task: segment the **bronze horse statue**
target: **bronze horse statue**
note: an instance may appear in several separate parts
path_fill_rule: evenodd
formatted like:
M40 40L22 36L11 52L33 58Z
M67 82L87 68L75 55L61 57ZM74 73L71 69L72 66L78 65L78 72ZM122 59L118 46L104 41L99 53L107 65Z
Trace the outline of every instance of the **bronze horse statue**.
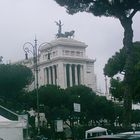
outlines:
M70 37L74 37L74 35L75 31L73 30L69 32L65 32L64 35L64 37L68 38L68 37L72 38Z
M61 33L57 34L56 35L57 39L58 38L62 37L67 38L71 37L69 38L74 37L74 35L75 31L73 30L69 32L65 32L63 35L63 33L59 34Z

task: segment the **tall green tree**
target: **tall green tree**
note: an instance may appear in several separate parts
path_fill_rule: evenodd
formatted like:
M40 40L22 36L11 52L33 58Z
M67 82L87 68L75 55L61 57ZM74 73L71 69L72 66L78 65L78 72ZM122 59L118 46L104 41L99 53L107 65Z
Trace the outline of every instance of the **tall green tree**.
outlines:
M115 55L114 55L110 58L109 59L107 63L105 65L103 71L104 71L104 75L107 75L109 77L113 77L115 75L120 74L124 75L125 70L124 66L125 68L126 54L124 49L120 49L119 52L116 52Z
M131 85L131 78L133 74L132 68L131 68L133 59L131 56L131 51L133 44L133 30L132 28L133 18L135 15L140 9L140 0L55 0L60 6L64 6L69 14L73 14L79 12L86 12L91 13L96 16L100 16L113 17L119 19L120 22L124 30L124 34L123 43L126 53L127 59L126 57L125 66L125 76L124 80L125 82L124 101L124 117L125 115L124 122L124 127L130 126L131 118L131 114L132 102L131 98L132 98L130 83Z
M6 101L11 101L18 102L18 97L24 92L21 92L24 88L31 83L33 79L33 75L31 70L28 68L22 65L8 64L1 64L0 67L0 96L1 100L5 101L8 102Z
M87 106L90 106L90 103L94 101L92 100L95 99L95 92L92 91L92 89L83 85L78 85L80 86L75 86L67 88L65 91L67 95L69 95L71 100L70 101L68 104L68 106L71 106L72 107L71 109L73 110L73 103L81 103L82 107L81 109L83 109L80 111L85 112L85 109L89 107Z
M113 103L109 101L104 97L97 96L92 90L91 88L82 85L78 86L70 87L65 90L66 92L70 97L69 103L67 102L68 105L73 116L75 114L74 111L73 107L73 103L79 103L81 106L81 110L79 114L81 118L80 119L81 124L85 125L86 123L88 126L89 122L93 122L93 125L98 123L99 122L103 119L103 120L105 119L109 121L110 123L113 122L115 116L114 115L114 107Z
M43 105L45 110L42 112L46 111L46 116L47 114L48 119L56 119L61 117L61 115L59 111L53 111L56 110L60 110L63 105L64 107L64 101L66 100L65 97L64 90L59 87L60 86L52 85L45 85L47 86L42 86L40 87L38 93L39 91L39 105ZM30 92L24 96L24 100L26 100L26 105L28 109L31 107L33 107L35 110L37 106L36 105L36 98L37 100L36 94L36 90L34 90ZM45 109L46 108L48 109Z
M110 86L109 90L112 95L114 98L115 99L119 99L117 100L122 101L124 96L124 86L123 81L120 80L120 78L114 79L116 78L111 78L110 83L111 86Z
M110 80L111 85L110 90L111 94L116 98L121 99L123 99L123 93L122 93L124 90L124 79L120 80L121 79L114 79L113 77L117 75L117 74L121 74L124 75L125 73L125 65L126 55L123 47L119 52L117 52L110 58L109 59L107 63L104 68L104 74L108 76L109 77L111 77L111 82ZM131 68L133 72L133 74L131 78L131 85L130 85L132 92L131 91L132 97L132 98L135 102L139 102L140 100L140 96L139 91L140 93L140 86L139 88L140 82L140 42L135 42L134 44L133 42L133 47L131 51L132 51L131 54L133 58L133 65L131 65Z
M138 110L133 110L132 113L132 123L135 123L137 127L139 125L140 121L139 117L140 119L140 110L136 109Z

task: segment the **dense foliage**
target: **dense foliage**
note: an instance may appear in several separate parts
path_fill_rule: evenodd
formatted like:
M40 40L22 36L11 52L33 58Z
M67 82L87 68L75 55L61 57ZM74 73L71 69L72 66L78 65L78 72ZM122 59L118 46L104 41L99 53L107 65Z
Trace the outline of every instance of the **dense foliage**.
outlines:
M109 87L110 92L114 98L115 99L119 99L117 100L122 101L124 97L124 86L123 81L121 81L118 77L117 79L111 78L110 83L111 84L110 89Z
M95 15L96 16L111 16L119 18L124 16L126 15L127 17L130 16L130 15L132 11L130 9L134 10L134 12L133 14L137 12L140 8L140 4L139 0L132 0L134 1L126 0L94 0L55 0L57 3L66 8L68 13L73 14L79 12L83 12L83 11L91 13Z
M140 96L139 92L140 90L139 86L140 84L140 42L136 42L134 43L133 44L132 52L131 54L133 58L133 65L131 65L131 67L133 74L131 78L131 86L130 84L132 91L132 99L135 101L139 102L140 100ZM123 74L124 76L125 70L125 65L126 55L123 47L120 51L115 53L115 55L110 58L104 68L104 74L108 76L109 77L113 77L118 74ZM120 80L119 78L117 79L111 78L110 84L111 82L110 92L114 97L120 100L122 100L124 96L124 79Z
M28 68L24 66L20 65L5 64L1 64L0 67L0 94L1 104L7 105L6 104L7 101L8 103L9 101L10 105L16 103L20 103L20 101L18 102L18 100L22 95L23 92L22 92L24 88L32 82L33 78L32 71Z
M107 63L106 65L105 63L104 71L104 75L107 75L108 77L112 77L117 74L124 74L125 70L125 66L126 56L124 49L119 50L121 51L115 53L115 55L114 55L110 58L109 59Z
M44 112L47 120L47 125L49 125L53 127L53 122L58 119L62 119L63 120L65 125L70 128L72 132L73 132L75 128L83 126L83 127L88 128L100 125L114 125L114 123L116 119L116 117L120 115L116 109L115 105L113 102L109 101L104 97L97 96L90 88L81 85L79 86L70 87L66 89L62 89L58 86L54 85L47 85L39 88L39 94L40 112ZM36 110L36 93L37 92L33 91L25 95L24 101L25 99L26 101L25 109L28 110L32 107ZM76 103L80 104L81 108L80 112L75 112L74 109L74 103Z
M113 109L113 104L104 97L100 97L95 94L90 88L80 85L82 86L76 86L68 88L64 90L63 90L58 87L54 86L50 86L44 87L44 92L46 96L41 96L44 95L40 93L40 102L50 108L50 112L48 113L52 112L51 119L54 118L54 119L59 118L66 120L70 117L72 117L76 115L77 117L80 117L80 122L88 125L88 123L92 120L95 122L93 123L97 123L103 118L108 120L115 119L110 114L114 115L113 114L113 111L112 113L110 112L114 110ZM74 112L74 103L79 103L81 107L80 114L80 116L77 116L79 114ZM50 92L50 87L52 87L53 91ZM55 115L53 112L54 108L55 110ZM96 108L100 108L99 110ZM46 88L46 93L45 91ZM60 111L61 109L61 113Z

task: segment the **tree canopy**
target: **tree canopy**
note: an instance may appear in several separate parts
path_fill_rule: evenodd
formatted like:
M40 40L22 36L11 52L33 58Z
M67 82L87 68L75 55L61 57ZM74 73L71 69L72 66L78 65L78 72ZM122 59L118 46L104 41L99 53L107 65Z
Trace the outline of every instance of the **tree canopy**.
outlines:
M113 77L115 75L121 73L119 74L123 73L124 75L125 67L126 56L125 51L126 50L122 49L120 51L115 53L115 55L114 55L110 58L109 59L103 70L104 71L104 75L107 75L109 77Z
M44 124L43 128L48 126L52 128L50 129L54 129L54 121L58 119L59 119L63 120L64 124L70 127L71 130L73 134L77 133L79 136L79 131L75 131L78 129L76 128L82 128L83 130L80 136L80 137L84 138L84 133L86 129L99 125L115 126L114 125L115 120L118 116L121 118L122 113L120 113L120 106L116 106L112 101L108 101L105 97L99 96L98 96L93 92L91 88L84 86L83 85L70 87L66 89L62 89L58 86L54 85L48 85L40 87L39 88L39 106L40 104L39 112L41 113L45 113L46 118L47 120L47 124ZM25 102L23 110L28 110L33 107L35 111L36 109L36 92L37 91L33 90L24 95L22 102ZM79 112L74 111L74 103L79 103L81 107L81 111ZM51 134L52 135L53 131Z
M22 89L27 88L25 87L31 83L33 79L33 75L31 70L28 68L22 65L8 64L1 64L0 67L0 94L1 98L9 99L12 98L16 98L18 96Z
M60 86L52 85L46 85L48 86L43 86L39 88L39 101L40 105L44 105L44 110L45 108L46 115L49 120L54 119L60 118L64 120L64 121L70 118L69 117L69 116L73 116L77 113L74 113L74 103L79 103L81 106L80 117L81 115L81 123L84 121L86 121L86 123L91 120L95 120L98 121L102 119L102 118L106 118L108 120L112 119L112 115L111 117L110 113L113 115L115 114L111 113L112 111L113 113L113 104L104 97L97 96L90 88L82 85L78 86L70 87L64 90L59 87ZM36 108L36 92L34 91L32 91L27 94L25 94L25 96L24 100L26 100L26 108L27 106L29 110L30 107Z
M136 101L139 101L140 97L139 93L140 75L139 77L140 73L140 42L136 42L134 43L133 44L132 52L131 54L133 58L133 65L131 65L131 68L133 72L133 74L131 78L132 95L132 99ZM125 70L125 65L126 55L123 47L119 52L117 52L110 58L109 59L107 63L104 68L104 74L108 76L108 77L112 77L116 75L120 73L123 73L124 76ZM123 93L121 92L124 92L124 82L117 79L113 79L113 77L111 80L111 84L110 91L111 93L114 97L119 99L119 100L123 99Z
M132 0L134 1L126 0L55 0L60 6L64 6L67 10L68 13L73 14L79 12L88 12L94 14L96 16L109 16L118 18L122 18L124 16L129 17L133 17L134 14L139 10L140 10L140 1L138 0Z
M111 85L109 89L110 93L114 98L115 99L119 99L117 100L122 101L124 97L124 86L123 81L120 80L120 78L114 79L115 78L111 78L110 83Z

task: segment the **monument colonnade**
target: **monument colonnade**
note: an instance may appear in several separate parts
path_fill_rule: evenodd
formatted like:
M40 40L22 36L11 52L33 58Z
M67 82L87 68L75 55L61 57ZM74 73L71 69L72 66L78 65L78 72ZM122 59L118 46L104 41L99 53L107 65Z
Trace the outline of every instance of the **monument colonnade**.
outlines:
M65 88L70 87L76 85L84 84L84 80L83 82L84 76L83 65L79 64L71 64L67 63L69 64L63 64L63 68L61 72L64 73L63 77L59 77L60 75L58 74L59 64L54 65L46 67L45 70L46 84L60 85L59 84L59 79L64 78L64 80L63 80L65 83L64 82Z

